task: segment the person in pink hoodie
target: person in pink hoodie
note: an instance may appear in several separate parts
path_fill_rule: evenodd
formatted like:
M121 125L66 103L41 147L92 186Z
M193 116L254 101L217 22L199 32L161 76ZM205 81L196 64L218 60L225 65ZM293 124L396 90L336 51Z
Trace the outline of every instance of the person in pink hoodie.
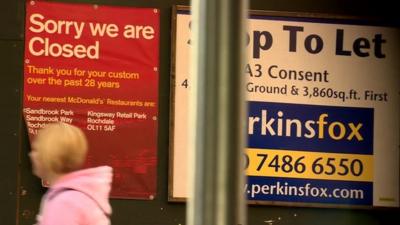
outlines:
M29 155L32 161L33 173L37 176L48 182L50 187L42 199L39 213L37 217L37 225L109 225L112 210L109 201L109 195L111 187L112 177L112 168L107 166L103 166L85 169L81 169L85 160L88 148L87 140L82 130L75 126L68 124L59 122L50 124L38 132L32 143L32 149Z

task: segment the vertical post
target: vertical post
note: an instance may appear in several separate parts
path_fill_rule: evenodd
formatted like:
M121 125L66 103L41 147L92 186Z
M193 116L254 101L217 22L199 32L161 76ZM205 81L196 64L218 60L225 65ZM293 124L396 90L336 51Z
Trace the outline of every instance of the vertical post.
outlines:
M245 133L245 127L244 76L244 71L246 55L245 48L245 25L247 16L247 0L192 0L192 26L193 30L192 37L192 63L191 67L192 87L189 99L190 112L189 117L189 151L191 168L189 182L189 196L187 214L187 225L233 225L246 223L246 208L244 196L244 173L243 156Z

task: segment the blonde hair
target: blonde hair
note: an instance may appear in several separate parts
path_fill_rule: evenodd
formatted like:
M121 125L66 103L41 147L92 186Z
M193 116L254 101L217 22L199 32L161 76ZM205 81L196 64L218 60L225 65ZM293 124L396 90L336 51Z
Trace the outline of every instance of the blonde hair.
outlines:
M44 168L56 174L63 174L78 170L83 166L87 154L88 146L86 137L80 128L70 124L59 122L55 123L49 124L39 131L35 138L32 146L39 156L39 159Z

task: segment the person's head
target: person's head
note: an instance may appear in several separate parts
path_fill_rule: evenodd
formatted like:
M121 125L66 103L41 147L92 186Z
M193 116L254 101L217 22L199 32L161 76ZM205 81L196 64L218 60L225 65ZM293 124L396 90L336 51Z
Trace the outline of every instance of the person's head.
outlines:
M55 176L59 176L71 172L78 170L82 167L86 158L88 147L87 141L85 136L81 129L70 124L59 122L46 125L43 129L39 130L32 143L32 149L30 155L33 166L33 173L43 179L50 179Z

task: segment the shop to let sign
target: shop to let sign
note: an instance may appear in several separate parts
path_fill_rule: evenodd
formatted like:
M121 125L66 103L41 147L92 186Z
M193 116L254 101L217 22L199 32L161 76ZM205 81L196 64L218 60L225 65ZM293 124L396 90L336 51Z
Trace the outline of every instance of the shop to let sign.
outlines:
M258 204L309 205L334 207L338 206L365 207L399 207L399 179L400 75L400 57L399 30L391 27L369 25L362 21L344 19L310 18L299 15L257 11L249 16L246 44L248 58L243 75L246 77L245 89L248 108L248 113L244 119L246 123L247 144L244 155L245 169L248 179L243 189L249 201ZM191 26L191 17L187 8L179 8L176 12L176 24L173 81L174 105L172 116L172 157L170 199L174 201L184 200L187 196L187 126L188 96L193 85L190 75Z
M83 129L88 138L90 148L86 167L101 165L110 165L115 169L111 196L118 198L130 198L153 199L156 192L157 134L158 112L159 9L147 8L114 7L110 6L33 1L27 1L26 11L24 78L24 99L23 112L30 139L47 123L59 121L73 124Z

